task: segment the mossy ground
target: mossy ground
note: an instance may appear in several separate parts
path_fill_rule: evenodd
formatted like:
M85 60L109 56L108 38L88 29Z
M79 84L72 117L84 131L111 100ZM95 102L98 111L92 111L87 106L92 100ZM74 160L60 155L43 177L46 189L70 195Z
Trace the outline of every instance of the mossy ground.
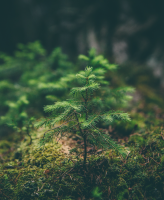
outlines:
M141 99L133 102L130 115L133 120L129 123L116 123L109 127L105 127L110 135L127 149L127 157L123 159L114 151L101 151L95 155L89 154L86 168L83 167L83 161L81 157L76 157L76 152L70 157L69 151L77 145L81 145L80 138L74 140L69 137L63 138L59 144L55 139L51 143L47 143L44 147L39 147L38 142L39 138L43 135L44 130L33 131L32 135L33 141L31 145L28 137L24 137L21 143L17 133L11 138L0 140L0 199L5 200L11 199L14 200L27 200L31 199L38 200L59 199L80 200L88 199L93 200L99 199L106 200L163 200L164 194L164 133L163 110L163 100L153 91L161 92L151 86L152 78L149 80L140 75L135 73L135 78L129 75L130 79L127 79L127 83L135 86ZM121 79L114 81L120 86ZM127 71L125 71L126 77L128 77ZM148 84L151 88L146 89Z
M127 157L123 159L115 152L111 150L102 152L100 154L89 156L86 168L84 169L81 158L77 158L75 153L70 160L70 155L63 150L65 144L57 143L55 139L52 143L48 143L43 147L39 147L37 137L41 137L43 135L43 131L33 132L33 142L30 146L28 138L24 138L19 147L12 150L12 144L5 141L1 141L0 150L1 148L1 161L0 165L1 169L0 174L0 193L1 199L25 200L34 199L103 199L120 200L125 199L140 200L151 199L149 200L163 199L164 191L164 140L163 121L158 118L158 122L154 121L149 127L144 129L140 128L137 132L133 133L129 136L127 141L123 139L119 140L127 148L128 152Z

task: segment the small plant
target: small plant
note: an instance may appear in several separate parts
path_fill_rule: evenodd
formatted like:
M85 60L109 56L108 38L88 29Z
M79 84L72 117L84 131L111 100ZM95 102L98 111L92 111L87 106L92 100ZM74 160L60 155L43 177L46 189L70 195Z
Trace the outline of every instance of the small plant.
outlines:
M50 112L51 116L38 122L36 126L40 127L44 125L49 127L50 129L45 132L44 136L41 140L42 145L52 139L53 135L59 136L59 134L64 135L72 132L79 135L83 138L84 147L83 154L83 162L84 166L86 165L87 155L87 145L93 145L99 148L107 149L112 148L116 149L121 155L125 155L125 151L123 150L122 146L118 145L109 135L109 134L98 126L98 123L103 121L104 122L111 123L115 120L121 120L130 121L129 115L120 111L111 111L113 110L105 111L101 111L100 104L104 104L102 99L97 99L97 94L101 89L98 80L100 77L95 75L92 67L86 67L85 71L81 71L80 73L76 75L77 79L77 83L80 87L75 87L71 89L70 96L71 98L66 101L57 102L53 105L48 105L44 107L45 112Z
M67 55L63 54L60 48L55 48L49 55L46 51L38 41L25 45L21 44L18 45L18 49L13 56L9 56L4 54L5 53L0 53L0 120L0 136L13 133L21 133L22 136L25 136L22 133L28 134L28 124L31 117L35 115L36 118L40 117L40 115L43 115L42 110L43 106L55 101L60 100L67 93L65 81L62 86L60 80L64 75L64 77L71 72L74 71L74 65L68 61ZM36 102L36 98L41 100L37 101Z
M102 199L101 196L102 196L102 192L100 192L98 187L96 187L92 192L93 197L96 199Z

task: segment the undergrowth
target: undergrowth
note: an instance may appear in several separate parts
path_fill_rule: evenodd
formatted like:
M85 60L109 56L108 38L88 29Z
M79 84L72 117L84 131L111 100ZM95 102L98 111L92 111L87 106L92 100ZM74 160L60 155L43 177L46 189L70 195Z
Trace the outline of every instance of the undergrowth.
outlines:
M129 153L125 159L121 159L117 153L112 150L102 152L98 155L91 155L88 159L84 170L82 158L77 160L75 155L69 160L70 155L62 153L62 146L58 143L54 150L54 143L48 143L44 150L36 152L35 145L33 145L30 149L27 142L23 142L21 147L18 150L21 156L17 159L14 158L15 153L11 156L10 161L1 163L0 184L1 199L114 199L149 199L154 200L156 199L163 200L164 174L164 139L160 129L155 134L154 131L157 127L153 127L148 133L141 133L137 135L132 135L126 145L128 147ZM147 136L147 142L143 142ZM23 153L24 150L27 153Z
M104 85L98 93L104 99L103 106L101 103L101 98L96 98L95 102L100 104L93 109L106 112L109 104L111 108L116 110L124 108L131 116L131 121L127 122L116 121L112 124L101 121L96 125L107 134L121 146L128 153L123 159L118 152L113 149L94 148L87 147L87 157L84 169L84 157L80 155L81 151L79 147L83 145L83 140L75 129L62 140L58 137L54 137L43 146L39 146L39 140L44 137L44 133L50 129L46 128L34 130L31 117L36 113L36 118L43 116L47 117L41 109L44 105L51 104L68 99L68 93L71 88L75 86L75 71L68 69L73 66L61 52L59 48L55 49L49 57L37 42L26 46L20 46L20 50L16 53L15 57L9 57L3 54L3 65L0 66L0 92L2 97L0 103L1 111L1 119L0 126L3 134L9 132L13 133L0 141L0 199L5 200L27 200L31 199L38 200L49 200L53 199L64 200L82 200L86 199L93 200L99 199L106 200L163 200L164 192L164 140L163 105L161 96L157 95L154 88L146 85L146 84L154 81L152 75L147 78L139 73L139 69L130 69L134 72L132 74L128 68L120 70L118 75L115 71L109 72L109 67L117 68L117 65L111 65L102 55L96 56L95 51L90 49L88 56L82 55L78 58L84 62L80 65L82 70L85 65L93 66L97 77L100 68L103 68L99 83ZM129 103L129 94L125 95L123 88L126 87L126 83L131 84L136 87L140 100ZM118 95L122 95L120 103L117 102ZM26 63L25 68L21 68L23 63ZM68 140L71 140L72 144L67 144ZM69 151L64 151L69 146ZM37 96L39 101L35 102ZM125 81L126 73L128 77ZM108 86L109 81L112 83ZM103 75L105 78L101 79Z

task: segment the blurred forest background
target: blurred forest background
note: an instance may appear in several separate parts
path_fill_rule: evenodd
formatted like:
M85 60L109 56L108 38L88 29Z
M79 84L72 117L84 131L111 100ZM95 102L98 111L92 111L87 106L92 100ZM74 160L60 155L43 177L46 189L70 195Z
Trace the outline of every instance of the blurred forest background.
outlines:
M84 0L54 0L7 0L0 3L0 51L12 54L15 50L18 43L26 44L37 40L41 41L41 43L48 52L51 52L54 47L60 46L65 53L75 59L79 53L87 54L86 53L91 47L95 47L99 53L105 53L111 62L115 62L121 64L128 61L138 64L145 64L151 67L153 67L156 75L163 77L162 72L164 58L163 54L164 46L164 27L163 23L164 15L164 2L161 0L144 0L140 1L132 0L92 0L88 1Z
M23 127L22 121L26 118L28 122L30 116L37 116L39 109L43 115L43 106L49 103L56 101L61 94L57 94L62 88L55 85L60 78L65 76L69 73L83 69L77 60L79 54L87 55L91 48L95 48L98 55L102 54L112 63L119 64L119 70L117 75L107 75L109 81L113 80L113 87L128 85L135 87L137 91L134 96L135 101L146 99L143 108L146 104L150 109L149 103L158 105L158 107L163 108L163 97L164 75L163 65L164 61L163 51L164 49L164 26L163 24L164 14L163 10L164 6L164 1L144 0L140 1L130 0L104 0L100 1L96 0L80 0L76 1L72 0L46 0L8 0L0 2L0 50L1 54L0 59L0 93L1 97L0 104L1 128L2 136L6 131L5 124L9 124L13 127ZM13 124L9 119L13 118L17 119L21 118ZM48 96L56 94L54 98ZM43 99L39 103L37 99Z

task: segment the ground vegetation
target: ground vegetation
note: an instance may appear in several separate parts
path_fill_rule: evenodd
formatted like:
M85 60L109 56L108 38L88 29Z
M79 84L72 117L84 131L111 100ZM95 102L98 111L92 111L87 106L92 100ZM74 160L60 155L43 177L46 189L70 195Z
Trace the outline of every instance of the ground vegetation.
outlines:
M147 69L142 74L140 68L130 67L128 63L124 66L119 66L112 64L102 55L97 55L94 49L89 50L88 55L80 55L76 63L72 63L62 52L60 48L55 49L51 54L47 54L39 42L21 45L13 57L1 54L0 77L0 124L0 196L2 200L57 199L76 199L80 200L85 199L138 200L162 200L164 195L164 135L163 112L163 96L160 86L160 81ZM101 133L98 137L97 129ZM104 136L108 143L104 142Z

